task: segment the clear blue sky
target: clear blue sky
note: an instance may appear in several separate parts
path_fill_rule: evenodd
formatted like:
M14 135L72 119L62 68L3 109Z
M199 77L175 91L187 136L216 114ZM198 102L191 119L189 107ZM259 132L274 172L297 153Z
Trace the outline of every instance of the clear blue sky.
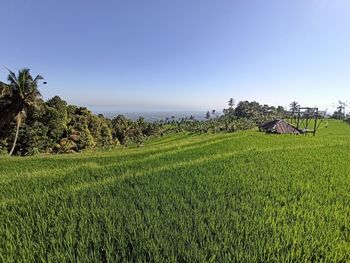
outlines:
M55 0L2 0L0 20L0 65L15 69L29 66L34 74L41 73L49 83L41 88L45 99L57 94L71 103L88 106L96 110L126 109L131 110L193 110L222 109L230 97L240 100L256 100L263 103L285 106L294 99L305 105L317 105L330 108L339 99L350 100L350 0L261 0L257 1L209 0L127 0L121 1ZM4 68L0 70L0 79L5 80L7 72Z

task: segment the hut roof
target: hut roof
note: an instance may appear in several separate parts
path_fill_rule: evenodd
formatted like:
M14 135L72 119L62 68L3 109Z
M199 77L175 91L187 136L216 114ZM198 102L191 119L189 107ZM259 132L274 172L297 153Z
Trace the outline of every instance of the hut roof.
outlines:
M283 120L271 120L273 121L269 121L260 126L260 130L271 133L286 134L299 134L302 132L299 130L291 124Z

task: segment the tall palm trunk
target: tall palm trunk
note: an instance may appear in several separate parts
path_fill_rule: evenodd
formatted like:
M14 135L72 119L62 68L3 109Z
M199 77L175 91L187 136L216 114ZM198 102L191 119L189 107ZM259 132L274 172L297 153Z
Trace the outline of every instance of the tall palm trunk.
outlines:
M22 116L21 113L19 113L16 118L17 124L16 128L16 132L14 141L11 151L10 150L9 156L11 156L12 155L16 145L18 137L20 125L21 125Z

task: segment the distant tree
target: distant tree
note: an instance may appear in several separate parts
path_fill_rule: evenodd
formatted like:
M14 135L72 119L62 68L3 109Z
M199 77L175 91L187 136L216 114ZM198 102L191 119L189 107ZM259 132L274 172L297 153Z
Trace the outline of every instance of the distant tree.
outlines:
M233 98L229 98L231 99L228 101L228 106L232 108L232 106L233 108L235 104L235 100Z
M292 112L292 116L297 112L300 107L299 103L296 101L292 101L294 102L291 102L289 106L290 106L290 111Z
M333 118L338 119L345 119L346 115L345 111L346 109L347 103L339 100L338 103L337 109L333 114Z
M348 106L347 102L343 101L338 101L339 105L338 108L341 108L343 114L343 118L347 117L346 116L346 107Z
M285 111L283 106L278 106L276 110L277 114L281 117L283 117Z
M140 129L144 129L146 125L146 123L144 117L140 116L137 120L137 122L136 120L138 127L139 125Z
M263 115L267 117L269 117L270 114L272 109L271 109L269 105L265 104L261 107L262 113Z
M113 127L112 134L113 132L113 137L117 138L122 145L126 145L128 141L132 136L134 127L133 123L129 120L123 115L118 115L117 117L112 120Z
M151 132L150 131L152 130L146 122L144 118L145 117L140 116L137 120L134 126L136 128L143 134L146 134L150 136L152 134L150 134Z
M223 110L223 115L226 121L227 122L233 122L235 118L235 108L234 110L235 100L232 98L230 98L228 102L228 106L230 106L226 109L225 107ZM229 124L226 124L226 125L227 126Z
M175 116L171 116L171 121L172 119L171 123L174 124L175 124Z
M209 111L208 110L205 116L205 119L208 119L206 120L210 119L211 116Z
M253 102L245 101L240 101L237 106L235 110L235 116L237 116L239 118L249 118L255 121L259 118L260 115L262 115L262 108L260 104L254 101Z
M17 75L9 69L8 80L8 84L2 89L2 94L7 94L11 99L11 105L15 115L16 125L16 131L15 136L12 147L8 155L12 155L16 146L17 141L20 127L26 116L27 111L31 107L35 107L37 102L41 95L38 89L38 85L40 80L44 80L42 76L38 75L34 78L30 75L30 70L26 68L18 71Z

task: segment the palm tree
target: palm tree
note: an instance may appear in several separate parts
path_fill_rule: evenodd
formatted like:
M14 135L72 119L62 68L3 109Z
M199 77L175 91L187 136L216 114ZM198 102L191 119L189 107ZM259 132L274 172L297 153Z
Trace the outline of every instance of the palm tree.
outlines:
M6 89L4 89L7 95L11 97L11 102L13 106L15 115L16 125L16 132L14 142L9 154L11 156L15 148L17 142L19 130L21 124L25 119L28 108L32 107L36 107L36 102L41 96L41 95L38 89L38 84L40 80L44 80L42 76L38 75L34 78L30 75L30 70L26 68L18 71L18 75L8 69L9 73L8 78L8 84L6 84Z
M205 119L209 120L210 118L210 112L208 110L205 117Z
M291 102L289 106L290 106L290 110L292 111L292 115L294 115L295 112L297 112L300 106L298 102L296 101L292 101L294 102Z
M235 100L232 98L230 98L230 100L228 101L228 105L231 109L234 105L235 103Z

